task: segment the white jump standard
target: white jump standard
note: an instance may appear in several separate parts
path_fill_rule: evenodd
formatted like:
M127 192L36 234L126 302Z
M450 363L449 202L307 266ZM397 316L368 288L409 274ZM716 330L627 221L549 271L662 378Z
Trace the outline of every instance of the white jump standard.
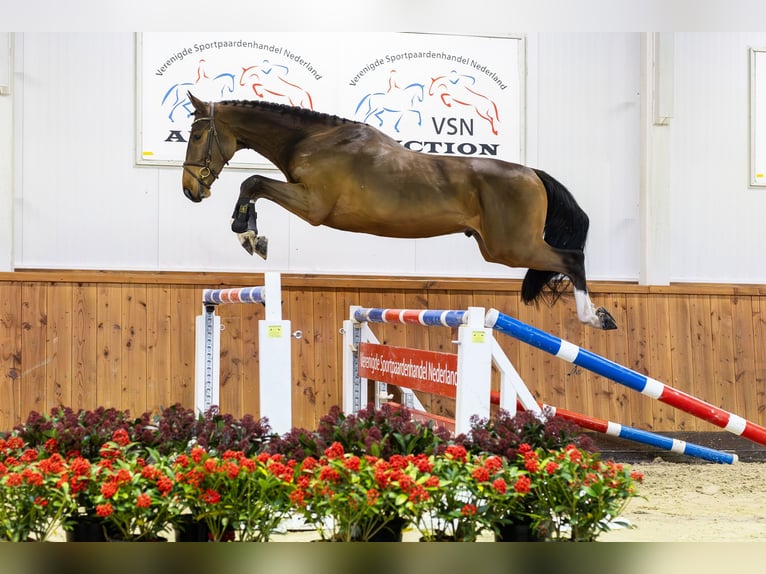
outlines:
M213 406L220 406L220 318L215 312L217 305L240 303L261 303L265 305L265 319L258 321L260 412L262 417L266 417L272 430L282 435L292 428L292 416L291 397L292 390L291 367L291 340L290 321L282 319L281 281L279 273L266 272L264 276L264 286L223 289L204 289L202 296L203 314L196 317L195 394L195 408L201 413Z

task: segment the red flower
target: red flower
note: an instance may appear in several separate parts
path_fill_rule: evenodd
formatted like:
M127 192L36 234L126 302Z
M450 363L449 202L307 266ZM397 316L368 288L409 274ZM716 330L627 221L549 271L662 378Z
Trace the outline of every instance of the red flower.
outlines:
M340 458L344 456L344 450L342 444L336 441L331 444L324 452L325 456L330 460Z
M530 492L531 486L531 479L526 476L519 477L514 485L514 490L519 493L526 493Z
M340 483L341 477L337 470L329 467L323 467L320 472L319 476L320 480L336 483Z
M539 471L539 463L537 459L533 458L526 459L524 465L526 469L527 470L532 473Z
M58 449L58 444L56 440L57 439L51 438L44 442L44 448L46 452L51 453L56 452Z
M113 481L109 480L109 481L102 483L100 490L101 494L106 498L112 498L116 493L118 488L117 484Z
M367 499L367 503L369 506L373 506L375 504L379 497L379 492L375 489L369 489L366 494Z
M499 456L493 455L487 458L484 462L484 466L491 475L501 470L503 465L502 459Z
M450 445L446 447L445 453L448 457L461 462L466 462L467 457L467 453L466 449L462 446L458 445Z
M357 472L360 470L360 464L361 462L358 456L353 455L349 457L344 461L344 466L349 470Z
M208 489L203 493L201 498L203 502L210 504L215 504L219 502L222 496L217 492L211 489Z
M196 446L191 449L191 450L190 454L192 459L195 463L199 463L201 460L205 452L201 447Z
M173 483L171 479L166 476L161 476L157 482L157 487L162 495L166 495L173 487Z
M502 478L497 478L492 482L492 486L495 490L501 494L505 494L507 490L507 485L506 481Z
M97 516L102 517L106 517L110 516L113 512L113 507L109 502L104 504L96 505L96 512Z
M464 516L473 516L477 514L477 509L475 505L471 504L465 504L462 508L460 513Z
M527 443L523 443L518 447L518 452L522 454L532 451L532 447Z
M115 443L121 446L126 446L130 443L130 439L128 434L125 429L118 429L114 431L112 439Z
M555 472L559 467L558 463L555 462L555 461L551 461L546 464L545 471L550 475L554 474Z
M142 493L138 495L136 502L136 506L139 508L147 508L151 506L151 498L147 493Z
M487 482L489 479L489 471L484 467L479 467L474 469L471 474L473 478L480 482Z

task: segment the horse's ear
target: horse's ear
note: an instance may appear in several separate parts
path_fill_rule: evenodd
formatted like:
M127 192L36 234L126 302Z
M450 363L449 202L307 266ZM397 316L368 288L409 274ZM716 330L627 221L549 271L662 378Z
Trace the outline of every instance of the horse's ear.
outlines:
M187 94L188 97L196 111L203 112L206 108L206 104L202 101L197 98L189 91Z

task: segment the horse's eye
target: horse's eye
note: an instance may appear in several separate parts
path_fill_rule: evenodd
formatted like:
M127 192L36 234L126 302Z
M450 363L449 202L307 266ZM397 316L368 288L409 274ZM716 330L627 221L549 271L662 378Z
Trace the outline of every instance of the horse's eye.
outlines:
M200 134L192 134L192 140L196 141L200 141L202 139L202 135Z

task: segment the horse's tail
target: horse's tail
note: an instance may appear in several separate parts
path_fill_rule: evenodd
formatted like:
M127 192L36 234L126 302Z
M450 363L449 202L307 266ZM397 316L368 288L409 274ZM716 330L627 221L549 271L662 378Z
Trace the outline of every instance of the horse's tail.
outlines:
M548 203L544 231L544 240L554 248L582 251L584 249L589 226L588 215L581 209L572 195L562 184L545 172L535 169L535 173L543 182L547 195ZM522 283L521 296L524 303L531 303L540 298L554 302L562 295L565 285L559 272L529 269Z

